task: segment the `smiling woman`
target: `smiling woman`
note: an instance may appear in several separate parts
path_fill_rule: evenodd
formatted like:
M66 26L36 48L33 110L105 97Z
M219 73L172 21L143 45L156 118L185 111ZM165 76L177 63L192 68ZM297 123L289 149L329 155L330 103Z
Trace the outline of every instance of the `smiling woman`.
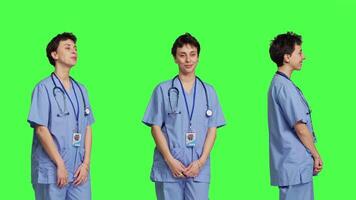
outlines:
M28 121L34 130L33 144L32 149L32 182L35 193L36 200L45 200L49 199L64 200L68 199L75 200L86 200L91 199L91 193L89 172L92 137L91 125L94 121L90 106L86 89L69 75L71 69L77 62L77 58L76 37L70 33L62 33L53 38L49 43L46 50L49 62L55 67L54 72L48 77L38 83L33 92L30 112Z
M200 46L197 40L188 33L178 37L174 43L172 49L172 54L179 71L178 75L171 80L166 81L158 85L154 91L142 121L150 127L156 146L154 153L154 161L151 173L151 180L155 183L157 200L163 200L184 199L189 200L200 199L205 200L209 199L210 171L210 153L213 147L215 140L217 128L225 125L225 120L215 90L195 75L195 70L199 60ZM181 93L184 98L179 98ZM178 88L174 86L179 84Z
M268 120L270 139L270 176L271 184L275 186L279 186L280 200L314 200L312 176L318 174L322 168L322 162L319 154L314 144L315 140L315 136L311 116L311 111L307 102L304 96L291 80L291 76L294 71L300 70L304 56L301 50L302 40L300 35L290 32L276 36L270 46L269 52L272 59L278 66L278 70L272 80L268 94Z

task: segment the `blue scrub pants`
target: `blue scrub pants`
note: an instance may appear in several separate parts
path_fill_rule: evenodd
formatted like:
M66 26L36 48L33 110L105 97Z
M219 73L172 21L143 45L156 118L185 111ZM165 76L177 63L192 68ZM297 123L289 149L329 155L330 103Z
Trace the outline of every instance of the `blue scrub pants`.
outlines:
M280 186L279 188L280 200L314 200L313 186L313 182L311 181L312 182L302 184L287 186Z
M194 182L194 181L190 179L186 179L178 182L156 182L155 184L157 200L208 200L209 188L209 183L201 182Z
M33 184L33 186L35 193L35 199L38 200L91 200L91 193L90 180L87 180L86 182L78 186L74 186L73 182L68 183L65 187L61 188L58 187L57 184Z

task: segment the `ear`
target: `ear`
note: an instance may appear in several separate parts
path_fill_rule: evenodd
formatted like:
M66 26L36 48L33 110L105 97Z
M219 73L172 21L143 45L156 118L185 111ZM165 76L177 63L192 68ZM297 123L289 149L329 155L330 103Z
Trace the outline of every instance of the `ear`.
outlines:
M58 60L58 56L56 51L52 51L54 52L51 52L51 55L54 60Z
M284 63L289 63L290 61L290 55L288 54L284 54Z

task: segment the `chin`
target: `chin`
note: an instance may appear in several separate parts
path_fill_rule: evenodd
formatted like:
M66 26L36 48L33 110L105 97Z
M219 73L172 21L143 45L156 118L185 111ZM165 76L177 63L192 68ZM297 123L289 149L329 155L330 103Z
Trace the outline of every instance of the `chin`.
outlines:
M184 74L189 74L194 72L194 68L188 69L184 68L179 70Z
M296 66L295 65L294 70L299 71L301 70L302 66Z

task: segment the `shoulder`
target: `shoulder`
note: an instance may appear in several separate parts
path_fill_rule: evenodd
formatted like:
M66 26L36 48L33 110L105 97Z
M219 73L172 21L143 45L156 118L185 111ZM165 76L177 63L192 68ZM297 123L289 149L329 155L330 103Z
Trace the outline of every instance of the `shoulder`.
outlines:
M80 88L83 92L87 93L87 89L84 84L83 84L79 81L76 79L72 77L71 78L76 86Z
M163 81L159 83L158 83L156 87L166 88L167 87L171 87L172 84L172 80L167 80Z
M201 79L200 78L201 82L199 83L203 84L203 85L206 89L208 93L216 94L216 91L213 85L206 82Z
M53 87L53 83L50 76L46 77L41 80L35 85L35 89L49 89L52 85Z
M272 96L275 96L281 98L295 98L297 95L298 97L298 92L295 85L294 85L292 81L280 76L275 76L271 83L270 92Z
M271 89L276 91L285 90L290 90L290 89L295 87L292 82L292 81L289 80L281 76L277 75L275 75L271 82L270 90Z
M170 90L168 89L172 87L172 80L164 80L166 81L159 82L154 88L154 92L163 91Z

